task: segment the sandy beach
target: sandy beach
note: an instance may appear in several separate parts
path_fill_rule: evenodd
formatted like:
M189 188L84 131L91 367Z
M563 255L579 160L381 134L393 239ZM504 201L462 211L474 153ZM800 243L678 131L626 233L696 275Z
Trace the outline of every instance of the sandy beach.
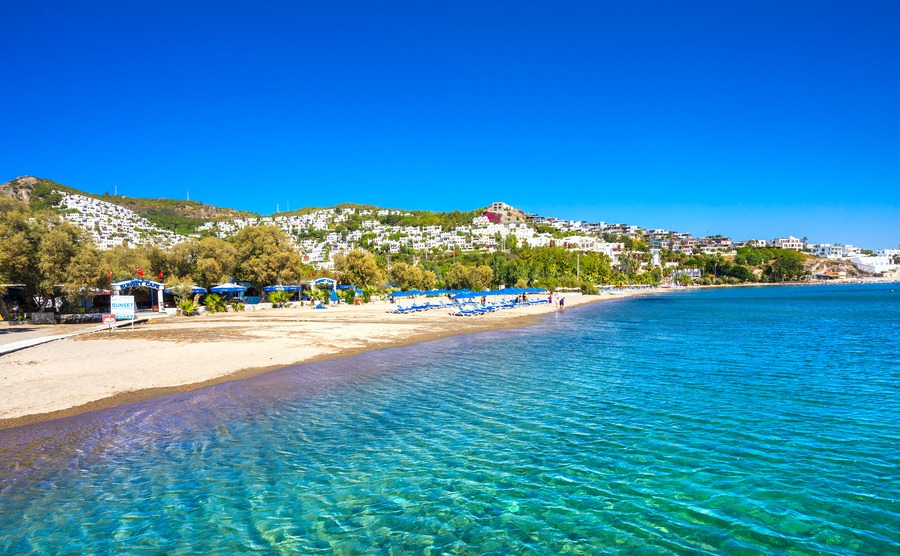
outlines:
M188 317L159 318L131 329L85 334L44 344L0 357L0 429L57 418L249 376L289 365L327 358L349 356L365 351L416 343L464 333L526 326L536 323L541 316L557 310L555 306L541 305L495 312L475 317L456 317L441 309L400 315L387 312L392 306L383 302L360 306L336 306L324 311L303 307ZM78 326L32 326L14 333L6 323L0 334L0 344L41 335L57 335L85 329ZM567 307L649 293L643 290L620 295L566 296Z

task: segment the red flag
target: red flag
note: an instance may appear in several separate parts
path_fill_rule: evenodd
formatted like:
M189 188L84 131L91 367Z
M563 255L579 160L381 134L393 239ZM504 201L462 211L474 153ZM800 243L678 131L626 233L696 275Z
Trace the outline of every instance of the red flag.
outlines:
M158 279L160 279L160 281L163 277L163 272L160 270L158 273Z
M144 275L140 267L139 268L138 266L137 271L138 276L143 277Z
M110 270L109 269L107 277L110 278L113 276L113 272L114 271Z
M316 276L316 272L314 269L312 272L312 277L315 277Z

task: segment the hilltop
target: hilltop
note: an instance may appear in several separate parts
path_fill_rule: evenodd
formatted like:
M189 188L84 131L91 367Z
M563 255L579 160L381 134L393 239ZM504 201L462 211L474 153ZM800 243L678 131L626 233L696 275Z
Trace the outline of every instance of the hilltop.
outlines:
M58 206L62 198L56 191L92 198L125 208L144 218L152 224L162 229L182 234L194 233L198 227L210 221L218 221L256 216L254 213L209 205L195 201L130 197L106 194L98 195L61 184L49 179L27 176L14 179L0 185L0 196L12 197L28 205L32 212L61 210Z
M119 206L129 210L144 218L158 228L181 234L194 234L207 223L249 218L259 218L259 214L194 201L159 198L139 198L116 195L91 193L44 178L25 176L0 184L0 195L16 199L28 205L31 212L49 211L60 212L66 209L59 207L62 197L57 192L79 195ZM347 202L328 207L307 207L295 210L275 213L272 217L306 216L324 210L340 212L372 211L379 214L377 219L381 224L399 226L440 226L448 228L471 223L473 218L484 215L496 215L501 223L525 221L525 213L508 205L489 207L468 211L459 210L444 212L417 210L409 211Z

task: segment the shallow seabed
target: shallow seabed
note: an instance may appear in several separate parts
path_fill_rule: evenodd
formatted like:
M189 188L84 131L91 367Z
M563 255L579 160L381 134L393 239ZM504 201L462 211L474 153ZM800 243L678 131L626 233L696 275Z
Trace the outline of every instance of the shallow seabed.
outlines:
M889 285L711 290L645 297L567 310L532 328L475 335L285 369L258 377L59 421L0 432L0 553L335 553L592 554L608 552L770 554L883 554L900 552L900 294Z

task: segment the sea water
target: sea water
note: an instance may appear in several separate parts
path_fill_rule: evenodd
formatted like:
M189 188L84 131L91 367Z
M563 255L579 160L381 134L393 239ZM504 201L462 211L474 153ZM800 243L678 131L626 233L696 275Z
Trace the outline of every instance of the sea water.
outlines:
M17 553L550 554L642 553L647 554L900 554L900 289L893 285L854 286L741 288L663 294L567 309L530 328L472 335L281 370L262 376L59 421L0 432L0 553Z

